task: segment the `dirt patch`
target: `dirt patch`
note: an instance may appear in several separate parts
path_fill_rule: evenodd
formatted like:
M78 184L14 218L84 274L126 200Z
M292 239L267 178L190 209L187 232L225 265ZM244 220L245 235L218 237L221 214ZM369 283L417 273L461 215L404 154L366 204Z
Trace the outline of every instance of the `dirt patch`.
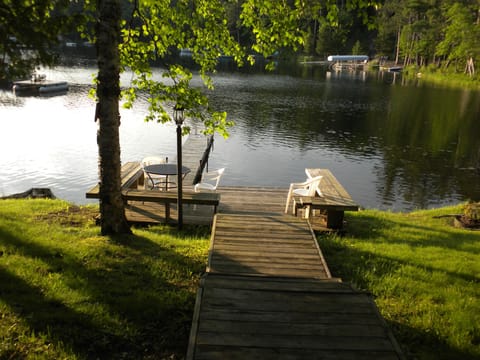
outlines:
M456 227L474 230L480 230L480 221L468 217L464 215L459 215L454 217L454 224Z
M62 225L75 226L82 226L89 222L94 221L98 217L99 213L97 209L90 207L73 205L64 210L50 213L38 216L37 219L43 221L54 222L58 223Z

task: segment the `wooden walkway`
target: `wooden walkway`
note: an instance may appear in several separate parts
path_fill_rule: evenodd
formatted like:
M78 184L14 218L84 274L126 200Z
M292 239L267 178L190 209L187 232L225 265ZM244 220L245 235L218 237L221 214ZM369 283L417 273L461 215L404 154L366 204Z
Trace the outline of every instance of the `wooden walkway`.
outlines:
M216 217L212 232L212 242L208 261L207 272L234 275L265 276L283 276L313 279L331 279L330 273L307 222L303 219L279 215L232 215L220 214Z
M212 232L212 238L207 270L201 281L197 296L188 350L186 359L397 359L403 359L400 349L369 295L355 290L350 286L331 276L308 222L290 216L217 214Z
M187 359L354 359L404 359L400 349L379 313L370 295L356 290L339 279L332 277L312 230L315 226L314 217L309 221L283 213L288 189L249 187L221 187L216 191L221 194L219 213L214 216L212 206L184 206L184 224L213 224L208 263L198 289L187 355ZM192 169L184 184L184 190L191 191L200 165L204 164L206 137L188 139L184 147L184 164ZM153 223L164 222L164 205L150 202L129 201L126 211L128 221ZM143 172L139 172L138 164L128 164L135 179L132 187L128 178L121 180L128 188L141 185ZM86 196L94 198L99 193L95 186ZM170 215L174 220L177 215L173 203ZM201 163L197 156L203 153Z

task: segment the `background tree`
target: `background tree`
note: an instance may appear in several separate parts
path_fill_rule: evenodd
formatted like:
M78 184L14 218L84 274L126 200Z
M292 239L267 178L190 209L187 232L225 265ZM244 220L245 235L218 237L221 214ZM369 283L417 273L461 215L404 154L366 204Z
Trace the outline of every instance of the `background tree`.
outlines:
M121 191L121 171L119 137L120 116L119 109L120 85L120 60L119 49L121 13L121 8L119 0L97 0L98 19L95 30L96 38L98 72L96 93L98 100L96 108L95 119L98 123L97 140L99 151L99 174L100 178L99 189L100 199L101 231L102 235L124 233L130 233L131 231L126 219Z
M16 79L27 76L39 65L54 65L57 58L55 49L59 41L59 35L68 31L69 27L81 16L68 11L69 1L65 0L39 0L35 1L23 0L3 0L0 4L0 80L7 80Z
M352 48L351 54L354 55L361 55L365 53L359 40L357 40Z
M480 9L469 8L458 3L455 3L446 9L446 22L447 26L444 29L444 37L442 41L438 43L436 50L438 55L442 56L447 59L446 67L450 62L454 62L456 66L463 65L467 73L471 76L475 75L474 59L480 57L480 27L479 20Z
M386 0L385 2L378 12L377 21L378 32L375 43L378 55L386 56L394 60L397 65L400 58L400 40L402 27L408 18L405 8L405 0Z

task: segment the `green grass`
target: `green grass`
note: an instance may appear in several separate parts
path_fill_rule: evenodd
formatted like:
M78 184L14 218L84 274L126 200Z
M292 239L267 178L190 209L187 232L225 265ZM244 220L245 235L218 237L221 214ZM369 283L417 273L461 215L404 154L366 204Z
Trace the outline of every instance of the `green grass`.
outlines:
M441 87L448 88L480 90L480 78L477 73L473 78L462 72L455 72L452 70L447 71L433 67L434 66L417 68L416 66L409 66L404 69L403 73L407 78L412 79L421 83L426 83Z
M59 200L1 200L0 205L0 359L178 359L185 355L199 276L205 270L209 240L209 229L193 227L179 233L173 228L160 226L134 229L134 235L114 238L99 236L99 229L94 223L97 207L78 207ZM319 235L319 242L333 275L372 293L379 308L408 357L412 359L480 359L480 233L451 227L452 218L435 216L462 212L460 206L402 214L370 210L347 214L347 236Z
M361 289L371 292L381 313L390 325L408 357L418 359L480 359L480 231L475 232L452 227L452 217L437 217L461 212L461 206L434 210L413 212L406 214L393 213L370 210L348 214L348 234L343 237L328 235L319 236L319 242L333 276L337 276Z
M210 230L203 228L192 228L180 233L169 227L154 227L134 230L134 235L114 238L99 236L99 229L94 223L95 207L77 207L58 200L2 200L0 207L0 359L71 359L98 358L102 359L179 358L185 353L199 276L205 269Z

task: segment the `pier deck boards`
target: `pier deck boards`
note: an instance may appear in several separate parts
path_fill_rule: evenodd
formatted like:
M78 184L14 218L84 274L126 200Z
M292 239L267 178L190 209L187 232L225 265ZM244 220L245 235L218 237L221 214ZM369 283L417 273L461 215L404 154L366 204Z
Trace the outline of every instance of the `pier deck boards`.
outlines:
M399 359L403 358L395 340L380 315L374 303L368 294L354 290L351 286L331 277L329 270L307 221L289 216L274 216L217 214L213 228L207 271L200 283L194 312L187 359Z
M347 284L327 281L313 281L284 278L266 278L217 275L206 274L197 295L198 305L187 359L260 359L264 360L301 359L343 359L347 360L364 359L402 359L401 355L369 296L354 290Z
M313 237L312 232L307 221L302 219L288 216L230 215L222 214L216 217L212 231L212 239L207 272L225 274L259 276L284 276L302 278L308 278L327 279L331 278L329 270Z

